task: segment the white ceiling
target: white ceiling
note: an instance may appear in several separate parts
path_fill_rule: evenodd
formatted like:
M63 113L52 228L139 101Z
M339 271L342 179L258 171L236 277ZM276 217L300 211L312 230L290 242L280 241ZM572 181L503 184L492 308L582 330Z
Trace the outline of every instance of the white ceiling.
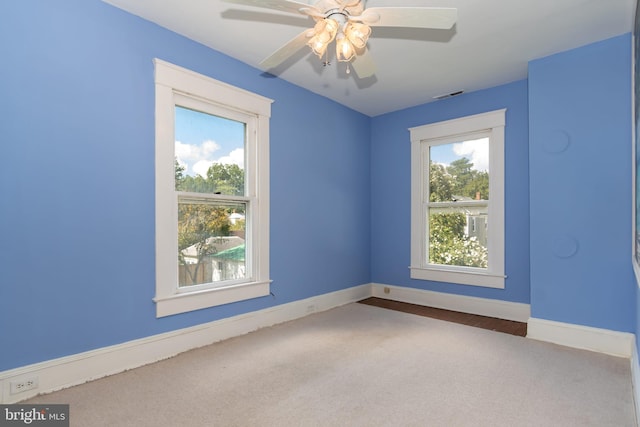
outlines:
M375 76L360 80L353 74L345 74L345 64L333 62L331 66L323 67L322 62L305 47L273 72L281 78L370 116L381 114L433 101L432 97L462 90L469 92L527 78L527 61L632 31L636 0L367 0L367 6L409 6L454 7L458 9L458 21L452 30L430 30L374 27L368 46L376 67ZM282 45L314 23L310 18L272 10L227 3L220 0L103 0L109 3L162 26L257 68L259 63Z

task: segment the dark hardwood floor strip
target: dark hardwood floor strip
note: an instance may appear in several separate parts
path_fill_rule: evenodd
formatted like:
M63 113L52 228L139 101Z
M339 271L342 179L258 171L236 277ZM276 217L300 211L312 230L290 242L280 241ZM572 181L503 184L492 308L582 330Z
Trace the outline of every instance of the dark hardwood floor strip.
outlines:
M527 330L527 324L525 323L488 317L429 307L379 298L372 297L361 301L360 303L403 312L462 324L514 335L519 336L526 336Z

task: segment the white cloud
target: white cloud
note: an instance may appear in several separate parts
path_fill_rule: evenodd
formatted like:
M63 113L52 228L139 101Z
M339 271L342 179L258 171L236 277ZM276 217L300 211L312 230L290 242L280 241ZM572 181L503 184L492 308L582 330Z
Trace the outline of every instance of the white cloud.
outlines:
M224 156L220 158L215 162L225 164L236 164L242 169L244 169L244 148L238 148L231 151L228 156Z
M210 166L215 163L226 164L237 164L240 168L244 168L244 148L239 148L232 150L229 154L216 159L215 154L222 148L219 144L211 140L205 140L200 145L192 144L186 144L179 141L175 141L175 155L178 162L181 166L185 167L185 173L192 176L196 174L206 178L207 172Z
M202 156L207 158L220 149L220 145L217 143L211 140L207 140L202 143L201 148Z
M189 161L198 160L204 158L208 158L221 147L213 141L209 140L204 142L200 145L182 143L181 141L175 141L175 155L180 160L189 163Z
M175 155L179 164L185 167L185 173L191 175L194 173L199 174L206 178L206 172L211 164L213 163L213 156L215 152L221 148L219 144L211 140L205 140L200 145L192 144L186 144L179 141L175 141Z
M453 144L453 150L456 155L469 158L473 165L473 169L484 171L488 171L489 167L489 142L488 138L483 138L481 139L466 141L459 143Z
M199 160L199 161L192 165L192 169L196 174L200 175L204 178L208 177L207 176L207 172L210 167L213 163L216 163L214 161L206 160Z

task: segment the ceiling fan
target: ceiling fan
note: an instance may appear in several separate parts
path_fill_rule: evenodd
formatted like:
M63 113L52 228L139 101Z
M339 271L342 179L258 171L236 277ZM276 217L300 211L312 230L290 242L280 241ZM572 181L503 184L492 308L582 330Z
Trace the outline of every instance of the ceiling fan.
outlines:
M451 29L457 20L457 8L417 7L377 7L365 8L363 0L319 0L313 5L291 0L222 0L226 2L253 6L309 16L315 21L314 27L304 31L286 43L259 64L262 68L267 70L275 68L307 44L319 58L325 57L324 65L329 64L327 48L334 40L336 45L336 60L349 63L359 78L366 78L374 74L375 67L367 52L366 46L372 27L401 27L439 29ZM347 73L351 70L347 66Z

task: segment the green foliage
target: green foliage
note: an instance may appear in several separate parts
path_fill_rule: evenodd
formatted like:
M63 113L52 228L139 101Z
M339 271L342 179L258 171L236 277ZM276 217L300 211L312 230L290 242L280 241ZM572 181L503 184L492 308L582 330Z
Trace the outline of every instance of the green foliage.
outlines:
M176 160L175 165L176 172L175 177L175 187L177 191L208 193L216 193L228 195L244 195L244 170L235 164L223 164L215 163L208 169L206 178L199 175L194 176L184 175L184 167L181 167Z
M183 184L185 177L184 175L185 167L179 164L179 163L176 158L174 161L175 181L175 187L177 191Z
M429 262L434 264L460 266L487 268L487 250L477 241L475 237L467 238L454 237L445 243L434 241L430 241L429 250Z
M243 219L239 219L235 221L235 224L231 224L230 229L232 231L245 231L246 229L246 221Z
M216 192L229 195L244 195L244 171L238 165L234 164L227 165L214 163L207 172L207 181L212 182Z
M473 164L470 160L464 157L451 162L447 168L447 171L453 178L454 176L457 189L461 189L465 187L468 182L472 179L473 172Z
M178 204L178 260L181 265L187 265L184 250L190 247L194 246L196 250L195 268L186 270L190 277L190 284L196 284L198 275L198 271L205 257L212 255L218 252L216 245L223 243L223 236L228 236L231 228L231 224L228 217L228 209L224 207L214 206L202 204Z
M459 196L474 199L488 200L489 194L489 172L472 169L473 165L468 158L462 158L452 162L447 166L430 162L430 173L429 177L430 193L430 202L447 201L452 201L455 196Z
M473 171L473 177L465 186L462 191L462 194L475 199L488 200L489 196L489 176L487 172Z
M224 241L224 237L229 236L232 230L244 230L244 221L240 220L233 226L229 219L229 215L235 211L240 213L242 209L237 206L229 206L221 204L179 203L178 208L178 261L182 266L187 264L184 250L191 247L195 248L196 259L190 262L193 267L186 270L190 284L196 284L199 271L205 258L218 252L217 246ZM174 162L175 174L175 187L177 191L204 193L215 193L229 195L244 195L244 171L237 165L226 165L214 163L209 169L206 178L199 175L191 176L184 174L185 168L176 161Z
M465 215L459 212L450 212L446 213L441 213L430 215L429 221L430 237L430 242L436 242L444 246L456 238L460 239L464 238L464 230L466 223L466 219Z
M466 217L462 212L455 211L432 214L429 218L429 263L433 264L463 266L487 268L487 249L476 238L465 235ZM429 180L429 202L448 202L453 201L458 197L473 199L487 200L489 195L489 178L488 173L474 170L473 165L466 157L451 162L448 166L431 162Z
M453 177L448 173L446 168L444 165L431 162L430 164L429 185L429 200L432 202L437 202L450 201L453 199L454 189L454 184Z
M215 183L208 180L199 175L193 176L186 175L181 182L176 181L176 190L181 191L191 192L206 193L216 193L216 188Z

